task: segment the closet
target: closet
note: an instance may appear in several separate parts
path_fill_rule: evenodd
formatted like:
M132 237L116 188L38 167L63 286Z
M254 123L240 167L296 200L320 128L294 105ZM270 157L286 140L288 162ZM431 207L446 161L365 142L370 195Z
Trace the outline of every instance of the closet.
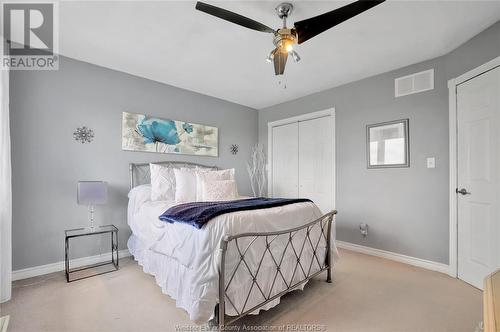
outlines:
M269 123L269 190L270 196L274 197L297 198L308 198L314 201L324 213L331 211L334 207L335 180L334 141L334 110L329 110L307 114L302 116Z

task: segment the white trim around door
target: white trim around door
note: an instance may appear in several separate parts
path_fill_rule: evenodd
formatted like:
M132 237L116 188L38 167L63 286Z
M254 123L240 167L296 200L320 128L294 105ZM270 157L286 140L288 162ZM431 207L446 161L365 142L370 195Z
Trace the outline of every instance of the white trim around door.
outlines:
M449 95L449 172L450 176L449 180L450 184L449 191L449 213L450 217L449 224L449 229L450 233L449 240L449 275L453 277L458 277L458 243L457 238L458 234L457 229L457 223L458 219L457 210L457 195L455 190L458 188L457 177L457 126L457 118L456 87L461 84L475 77L500 66L500 56L474 69L469 71L458 77L448 81Z
M268 195L271 195L273 189L272 186L272 159L271 157L273 152L272 149L273 144L272 137L273 137L272 133L273 127L275 127L293 123L316 119L328 116L331 116L332 122L331 121L332 127L333 136L332 149L333 162L332 179L332 188L333 206L336 207L336 157L335 142L336 138L335 125L335 109L333 106L332 108L320 111L313 112L289 118L279 120L268 123L268 163L267 168L268 172Z

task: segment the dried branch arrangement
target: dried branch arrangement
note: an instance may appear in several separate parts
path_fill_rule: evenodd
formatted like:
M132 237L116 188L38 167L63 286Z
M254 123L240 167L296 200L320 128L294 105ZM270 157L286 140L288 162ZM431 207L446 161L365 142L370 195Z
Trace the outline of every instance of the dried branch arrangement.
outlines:
M252 149L250 160L247 164L247 170L249 174L251 185L252 190L255 197L262 197L264 194L264 190L266 182L266 176L265 167L266 169L265 159L264 148L262 144L258 143Z

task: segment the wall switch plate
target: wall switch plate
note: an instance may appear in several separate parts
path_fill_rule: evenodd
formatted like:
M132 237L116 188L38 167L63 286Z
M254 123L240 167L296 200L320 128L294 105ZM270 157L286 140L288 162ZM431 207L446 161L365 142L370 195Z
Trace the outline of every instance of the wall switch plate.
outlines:
M435 168L435 157L430 157L428 158L427 159L427 168Z

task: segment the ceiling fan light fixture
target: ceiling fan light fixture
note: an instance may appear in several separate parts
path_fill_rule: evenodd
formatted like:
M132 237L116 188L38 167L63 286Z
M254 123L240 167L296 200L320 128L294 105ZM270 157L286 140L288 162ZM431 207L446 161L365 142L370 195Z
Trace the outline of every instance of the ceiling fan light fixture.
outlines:
M279 34L275 37L274 42L275 46L283 53L289 53L293 50L293 46L296 42L296 37L289 31L291 30L286 29L288 31L282 31L285 30L285 29L281 29L280 31L279 29Z
M299 62L301 59L301 58L298 53L294 50L293 50L288 54L290 54L295 62Z
M273 63L274 58L274 54L275 50L272 50L267 57L266 60L269 63Z

